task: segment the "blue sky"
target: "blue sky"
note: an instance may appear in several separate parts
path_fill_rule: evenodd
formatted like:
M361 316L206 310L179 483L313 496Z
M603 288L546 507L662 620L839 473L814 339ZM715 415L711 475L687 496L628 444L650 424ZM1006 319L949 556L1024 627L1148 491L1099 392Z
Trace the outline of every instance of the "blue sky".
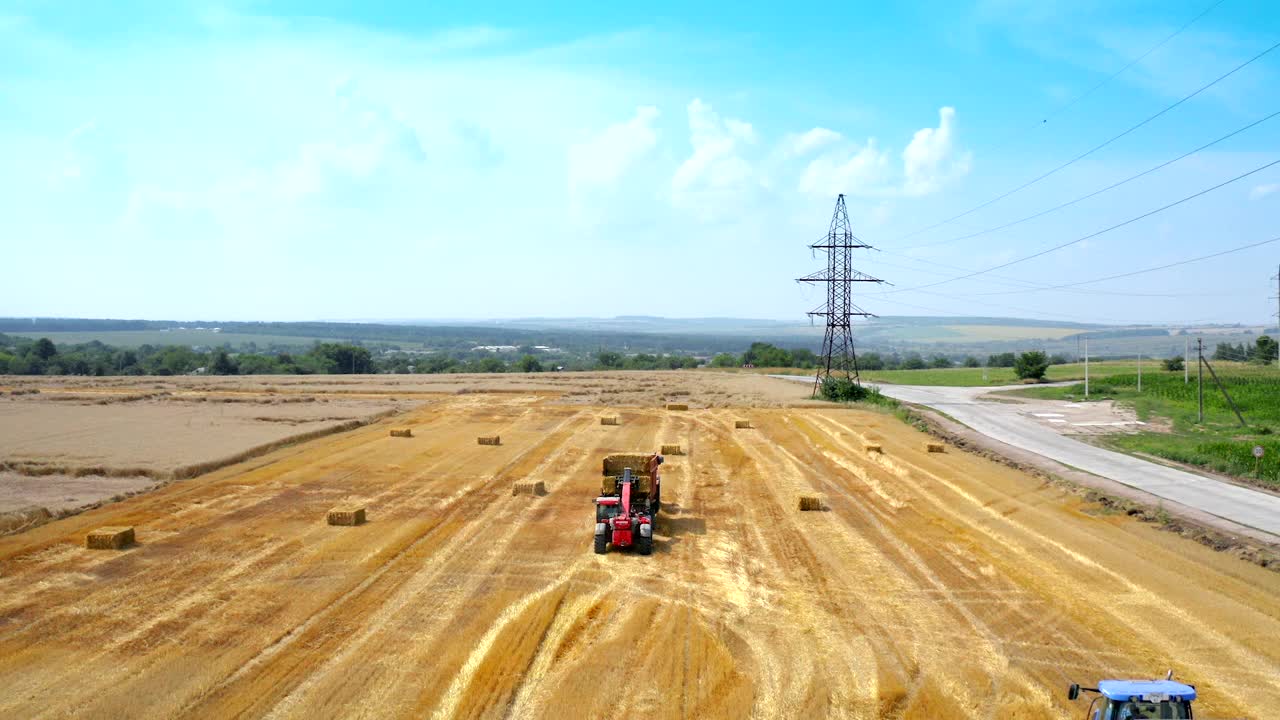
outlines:
M822 265L805 246L826 231L835 194L845 192L856 233L882 251L865 253L858 266L895 284L862 292L858 304L877 314L997 315L1112 322L1261 322L1269 316L1280 243L1193 265L1064 291L995 293L1027 283L1056 284L1126 272L1280 236L1280 165L1150 218L1000 272L912 291L1094 232L1280 158L1280 117L1112 192L1016 227L966 240L942 242L1034 213L1137 173L1280 109L1280 49L1141 129L1055 175L982 210L926 232L916 232L992 198L1108 139L1280 40L1280 5L1225 0L1167 44L1078 102L1061 109L1214 3L1210 0L1118 3L985 0L976 2L793 4L660 3L563 5L293 2L283 3L0 3L0 229L5 282L0 286L0 315L234 319L468 318L639 315L798 318L822 296L791 281Z

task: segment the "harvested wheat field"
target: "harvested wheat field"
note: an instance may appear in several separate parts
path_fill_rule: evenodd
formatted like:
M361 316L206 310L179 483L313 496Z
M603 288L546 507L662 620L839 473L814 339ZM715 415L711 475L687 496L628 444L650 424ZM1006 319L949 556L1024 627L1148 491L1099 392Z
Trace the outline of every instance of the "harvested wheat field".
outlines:
M1026 475L964 452L928 453L925 436L887 415L828 407L706 409L693 397L690 411L566 404L552 394L451 394L369 426L316 439L0 540L0 713L14 717L538 718L547 717L744 718L1078 718L1085 708L1064 699L1068 682L1175 672L1200 688L1197 718L1280 718L1280 575L1122 516L1091 516L1076 498ZM652 450L675 440L689 454L667 458L654 556L591 553L592 505L604 454ZM102 526L132 526L137 542L124 550L86 550L85 534ZM364 525L330 526L327 511L352 502L369 510ZM799 512L799 496L821 497L823 512ZM540 483L547 495L512 494L515 483ZM389 437L389 427L412 427L412 439ZM500 446L478 446L481 434L501 434ZM620 426L600 426L601 414L621 415Z
M131 379L133 385L119 385L120 378L39 378L40 392L0 397L0 513L34 505L55 512L71 510L115 496L134 493L173 479L189 477L263 452L279 444L350 428L411 404L386 397L368 398L306 394L284 395L258 387L231 394L180 388L174 380L162 385Z

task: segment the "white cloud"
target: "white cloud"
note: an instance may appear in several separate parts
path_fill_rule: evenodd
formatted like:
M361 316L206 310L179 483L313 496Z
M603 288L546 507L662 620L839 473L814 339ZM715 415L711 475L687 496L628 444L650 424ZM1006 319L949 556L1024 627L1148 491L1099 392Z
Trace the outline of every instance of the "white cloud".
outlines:
M892 192L887 183L890 176L889 153L878 148L874 139L868 139L867 143L851 152L836 152L825 154L811 161L802 173L798 189L802 192L824 195L843 193L858 195L870 195Z
M96 120L90 120L79 125L66 135L64 142L64 157L50 174L49 179L52 185L57 187L80 181L89 181L97 179L93 176L101 174L101 159L109 149Z
M917 130L902 153L902 168L900 174L892 167L890 150L880 148L876 140L871 138L861 145L846 140L838 133L820 128L784 140L781 154L785 157L796 156L799 149L811 150L816 147L829 147L827 151L810 161L801 173L798 188L802 192L818 194L844 193L867 196L917 196L935 193L947 182L968 172L971 154L957 150L954 127L955 109L943 106L940 110L939 127Z
M757 187L767 186L767 182L743 156L743 151L756 143L757 137L751 124L737 119L720 117L709 104L696 97L687 107L692 153L676 170L671 182L673 203L680 207L696 210L706 218L742 205L744 193Z
M1257 200L1280 191L1280 183L1271 183L1256 186L1250 191L1249 196L1251 200Z
M349 173L367 176L381 167L398 162L420 163L426 160L426 154L416 129L384 103L366 95L351 75L344 75L335 83L334 92L348 139L329 153L339 166L345 166Z
M613 187L627 170L642 157L651 152L657 143L658 137L654 124L659 115L658 108L650 106L637 107L635 115L627 121L611 125L599 133L568 147L568 179L571 194L585 190L592 186Z
M426 154L416 129L384 103L364 92L352 75L342 75L332 84L331 91L314 110L312 120L333 126L329 133L282 147L284 157L273 163L255 163L209 178L190 177L173 185L162 185L147 179L131 187L119 218L122 228L138 237L161 235L204 237L223 229L222 243L254 246L256 234L272 222L293 223L295 227L305 227L313 213L362 204L368 197L383 194L396 183L424 169Z
M798 135L791 135L783 140L780 151L784 157L797 157L806 155L813 151L839 141L844 137L839 133L820 126Z
M925 128L917 131L910 143L903 152L904 176L903 192L908 195L924 195L937 191L947 180L968 173L971 156L967 153L957 153L954 143L954 122L955 110L951 107L944 107L939 110L940 120L938 128Z

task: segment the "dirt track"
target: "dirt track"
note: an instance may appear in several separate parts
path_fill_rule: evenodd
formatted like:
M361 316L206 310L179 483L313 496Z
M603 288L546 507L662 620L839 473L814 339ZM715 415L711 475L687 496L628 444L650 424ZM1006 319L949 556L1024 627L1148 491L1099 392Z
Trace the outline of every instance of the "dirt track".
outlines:
M448 397L396 420L297 446L0 541L0 713L15 717L548 717L1079 717L1084 710L1065 701L1065 684L1108 676L1155 676L1170 667L1202 692L1196 717L1280 717L1280 576L1122 517L1086 516L1072 498L1027 476L970 455L923 453L924 436L886 416L838 409L611 409L623 425L603 428L597 408L557 404L545 396L473 394ZM681 443L691 453L664 464L664 510L653 557L591 554L592 504L600 457L608 452L654 449L661 443ZM135 524L140 545L119 553L82 550L88 528ZM323 512L348 496L367 499L371 523L357 528L326 527ZM551 493L543 498L511 497L514 480L545 480ZM799 494L821 494L831 510L799 514L794 504ZM413 439L387 438L390 425L412 425ZM476 446L481 434L501 434L502 447ZM749 417L757 429L732 430L737 417ZM866 441L882 443L884 455L865 453Z

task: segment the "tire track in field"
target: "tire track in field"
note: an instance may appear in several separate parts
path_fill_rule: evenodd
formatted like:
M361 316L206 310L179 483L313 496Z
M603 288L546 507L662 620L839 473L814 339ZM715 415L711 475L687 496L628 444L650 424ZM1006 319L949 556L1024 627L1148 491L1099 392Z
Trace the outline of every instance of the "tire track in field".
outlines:
M203 614L192 614L193 605L205 604L215 607L223 603L219 599L239 586L240 580L247 572L256 568L254 563L235 562L231 567L231 573L226 573L207 586L205 591L197 595L178 595L174 598L180 607L174 608L169 599L158 599L155 604L166 609L156 617L154 622L145 623L147 627L165 627L184 617L203 618ZM110 675L99 675L95 679L101 692L111 688L118 689L122 681L127 685L133 677L140 674L135 667L126 675L116 678ZM121 603L136 602L137 586L118 585L112 594L120 597L110 606L117 606ZM304 543L294 539L273 542L256 555L266 556L289 547L301 550ZM141 583L142 588L159 585L160 593L179 582L181 578L167 578L165 583ZM107 641L97 656L103 656L123 650L120 644ZM325 533L329 529L317 523L301 540ZM227 521L221 517L217 522L203 529L215 531ZM126 615L116 620L113 624L130 623L131 619ZM164 654L158 654L148 666L164 661ZM103 602L102 597L93 597L85 601L99 605ZM187 589L194 583L194 575L190 580L178 584ZM443 458L440 462L458 463L458 458ZM353 444L358 448L368 445L366 441L360 440ZM340 447L336 453L327 454L326 458L347 452ZM318 463L332 468L334 463ZM375 436L375 443L386 439ZM350 474L359 472L361 468L356 468ZM108 632L104 635L109 639L112 633ZM257 485L247 485L244 487L257 487ZM83 685L83 678L78 681ZM136 638L125 638L132 641ZM255 561L261 558L253 557Z
M776 589L771 596L763 597L753 605L778 615L770 621L794 629L782 632L783 636L798 636L794 642L785 642L774 633L756 639L759 654L767 663L756 676L784 678L790 676L808 677L809 683L763 688L757 697L759 716L766 717L798 708L826 716L875 717L876 699L874 675L868 671L874 654L867 640L875 636L864 621L858 591L875 579L875 573L857 573L865 581L860 589L849 585L848 572L832 575L822 557L831 545L821 542L815 547L811 530L800 525L789 500L781 497L777 487L805 476L812 471L767 455L761 450L758 430L732 430L733 413L715 412L702 424L717 438L716 451L737 455L727 472L739 478L729 516L744 515L739 535L742 550L776 559L762 563L752 583Z
M499 485L515 478L534 478L546 476L559 459L559 450L590 421L579 411L571 414L534 449L522 454L526 461L540 455L537 465L527 472L520 469L518 462L507 463L484 488L476 488L471 492L486 494L490 500L484 508L468 514L467 520L458 527L448 543L437 548L414 570L403 586L364 622L358 635L344 643L343 648L330 657L272 711L273 715L286 715L305 701L308 694L325 683L329 675L337 673L347 658L358 655L365 646L387 632L391 625L402 620L401 613L410 609L424 597L432 597L430 611L433 616L442 617L465 601L466 586L458 580L472 580L475 587L492 580L495 574L488 571L493 565L470 563L472 572L465 574L454 571L452 567L472 556L485 553L485 544L489 544L489 555L502 556L504 545L521 528L508 524L502 536L487 534L487 530L496 525L497 516L512 514L512 506L526 499L507 496ZM446 583L450 588L447 597L430 589Z
M790 418L774 416L760 428L773 442L759 442L756 449L777 457L772 463L790 466L794 469L828 467L829 471L809 475L811 485L831 497L832 517L857 533L866 533L885 559L875 575L880 576L893 572L910 588L931 588L936 596L925 613L913 612L909 620L895 622L890 618L880 618L876 624L879 629L897 624L915 634L927 637L950 632L957 622L968 628L969 643L966 649L973 681L982 676L997 678L1002 671L995 635L953 592L954 588L977 585L971 578L946 574L947 563L929 538L915 537L911 531L916 524L899 517L900 509L889 503L870 486L871 493L860 502L829 478L847 476L815 447L812 438L797 430ZM909 705L927 702L934 688L920 684L929 673L922 672L915 675L904 701ZM972 696L967 682L952 690L959 707L977 706L979 699ZM914 662L941 666L942 660L936 652L925 655L915 655L905 667L910 668ZM838 533L827 542L839 543L848 533ZM876 596L891 597L898 593L880 591ZM850 522L859 517L861 522Z
M143 627L172 629L177 621L199 622L204 616L193 612L193 603L222 604L218 596L209 594L189 595L189 587L207 582L206 568L188 562L177 566L160 565L161 570L177 567L180 573L134 583L114 582L105 587L98 581L92 596L78 596L69 602L53 604L57 609L20 628L19 632L71 637L80 645L95 650L86 662L120 651L124 642L137 643L140 635L130 632L137 620L132 614L112 610L134 606L143 600L139 595L149 596L165 611L145 621ZM145 546L121 555L97 555L76 550L69 561L77 566L100 569L120 567L100 579L116 578L136 569L147 572L146 558L164 550L175 533L157 541L164 532L155 527L149 530L144 527L139 534ZM228 564L221 585L216 581L208 589L235 587L237 579L266 559L276 556L281 550L297 545L292 540L259 542L245 559ZM128 518L142 516L149 508L172 506L172 497L142 497L133 504L110 508L111 514ZM138 674L136 667L126 675L97 674L94 679L100 689L118 689L120 681L129 682ZM29 689L42 694L63 683L58 674ZM216 530L227 520L211 512L211 520L202 531ZM211 492L218 487L188 487L173 495L188 496L196 492ZM10 657L10 666L21 666L21 656L34 651L24 647ZM270 472L268 461L249 471L251 476ZM262 484L245 484L242 479L235 488L257 488ZM144 663L143 669L162 661L163 654L158 654L157 659ZM354 445L367 445L367 438L354 438ZM87 680L71 669L81 687ZM17 636L7 635L3 641L13 645ZM326 438L306 444L325 446ZM152 526L163 526L166 522L162 516ZM352 438L344 438L340 446L352 444ZM131 521L112 518L112 522L127 524ZM114 639L117 634L125 635L118 642ZM173 592L173 598L158 597Z
M1113 635L1120 629L1128 638L1121 643L1125 653L1100 652L1084 645L1058 623L1048 627L1048 614L1018 614L1024 630L1036 628L1049 633L1048 644L1057 646L1062 665L1088 668L1096 675L1141 677L1155 672L1152 668L1165 667L1171 660L1157 651L1150 638L1165 637L1165 643L1173 641L1165 634L1170 627L1178 627L1178 635L1197 631L1209 637L1197 647L1214 647L1233 656L1235 660L1218 664L1181 660L1214 677L1215 684L1229 685L1274 696L1278 693L1262 679L1273 675L1265 671L1255 672L1247 668L1267 666L1266 659L1237 645L1219 633L1201 629L1198 619L1131 580L1058 540L1049 539L1008 514L997 511L946 477L954 461L915 458L910 454L896 452L890 456L872 454L869 459L887 469L929 502L938 514L949 517L991 540L985 547L1002 551L1016 547L1017 561L1001 563L1007 576L1023 584L1047 588L1072 586L1071 580L1064 581L1041 549L1030 549L997 527L1014 531L1019 538L1030 538L1038 547L1058 553L1066 562L1083 562L1093 574L1105 574L1108 587L1124 588L1122 593L1104 606L1089 604L1086 596L1078 595L1068 600L1060 594L1053 595L1054 606L1070 608L1075 623L1088 622L1101 633ZM859 436L858 431L829 418L816 415L808 419ZM973 523L958 508L969 506L990 521ZM1156 621L1150 610L1154 607L1178 619L1173 624ZM1018 654L1019 662L1043 665L1044 655ZM959 504L932 488L916 476L924 478L960 499ZM1139 600L1133 612L1125 611L1129 604L1115 601L1126 596ZM1239 682L1241 674L1257 676L1260 685ZM1118 656L1123 665L1103 658ZM1054 681L1066 680L1060 672Z
M633 449L644 444L639 438L651 434L645 413L626 413L622 426L585 425L575 436L581 435L589 447L566 467L558 458L548 457L527 479L558 475L568 478L590 478L590 485L598 484L598 471L592 471L591 464L607 453ZM587 573L602 561L590 552L590 505L584 501L595 497L596 490L581 493L584 503L569 503L582 509L582 525L561 522L552 527L571 528L550 536L544 533L539 537L544 555L562 558L551 578L540 577L533 587L544 587L549 584L566 585L578 574ZM472 654L462 660L462 668L448 685L468 697L477 694L488 698L488 702L507 703L518 694L529 677L527 665L518 671L518 678L495 679L475 674L483 663ZM483 571L499 567L507 558L524 559L519 552L511 547L514 539L530 531L522 523L513 525L493 547L482 548L480 553L469 553L456 564L465 563L470 571L478 567ZM568 481L553 484L551 493L539 502L561 503L587 483ZM421 691L412 715L421 716L428 712L439 713L440 696ZM453 595L451 602L457 607L480 594L484 584L462 585ZM535 663L537 654L545 645L541 645L526 662ZM503 689L494 693L494 681ZM583 527L581 535L571 529ZM420 643L425 651L431 643ZM594 414L587 423L597 422ZM482 556L477 560L471 559L476 554ZM469 706L468 713L477 711Z
M310 670L305 664L313 657L324 657L335 653L337 647L347 643L343 634L329 632L333 626L366 625L368 617L377 613L384 603L414 575L399 570L402 564L425 560L417 551L425 545L433 545L432 550L455 554L458 550L452 541L459 528L465 528L471 519L490 510L497 496L491 492L480 492L487 481L478 479L433 521L429 522L360 582L259 653L236 672L192 701L183 712L188 714L219 718L263 714L307 678L297 676ZM569 433L554 432L543 441L525 449L498 471L499 478L523 462L548 455L568 438ZM266 687L254 692L237 690L242 684L260 688L265 681ZM575 414L561 423L561 427L574 422ZM292 651L299 645L306 646L302 651Z

